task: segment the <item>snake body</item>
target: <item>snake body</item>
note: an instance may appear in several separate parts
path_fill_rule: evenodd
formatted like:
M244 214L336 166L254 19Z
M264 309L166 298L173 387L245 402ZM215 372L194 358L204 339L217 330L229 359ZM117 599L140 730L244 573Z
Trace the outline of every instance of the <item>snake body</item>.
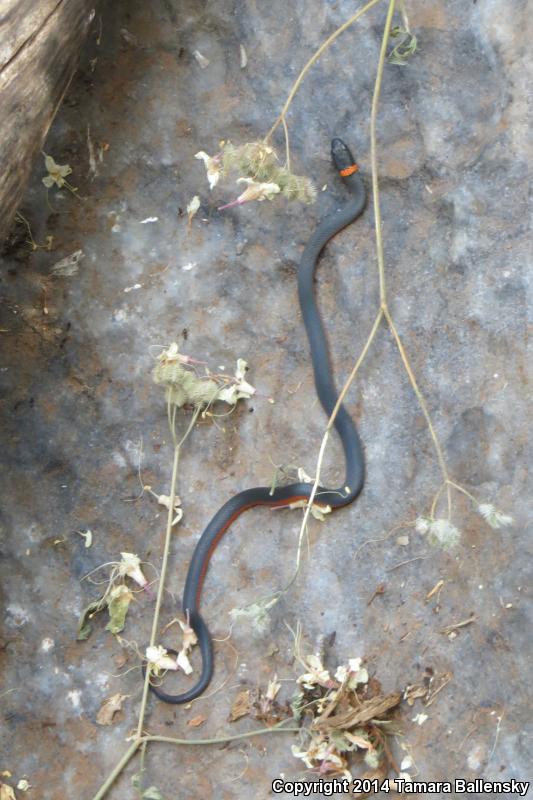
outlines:
M366 201L365 186L349 149L340 139L334 138L331 145L332 159L350 194L348 202L321 221L305 247L298 270L298 289L300 306L311 352L316 392L326 415L330 416L336 404L338 396L331 370L326 336L318 310L314 289L314 276L320 254L329 240L358 217L364 209ZM223 505L207 525L196 546L189 567L183 595L183 611L197 637L202 659L202 670L199 680L192 688L178 695L167 694L160 686L149 686L159 699L172 704L186 703L201 695L210 683L214 668L213 646L209 630L199 610L203 584L211 556L222 537L236 519L245 511L256 506L281 507L302 500L309 500L313 484L299 482L275 488L263 487L250 488L235 495ZM334 489L318 486L314 503L336 509L352 503L362 490L364 479L364 458L361 444L355 424L342 404L333 423L341 441L346 465L345 481L340 488Z

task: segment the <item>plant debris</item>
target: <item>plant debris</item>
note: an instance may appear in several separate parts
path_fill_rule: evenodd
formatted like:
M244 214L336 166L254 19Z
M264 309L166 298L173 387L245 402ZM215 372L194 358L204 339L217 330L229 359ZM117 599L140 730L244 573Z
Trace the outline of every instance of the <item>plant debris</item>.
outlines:
M301 745L292 747L293 756L302 760L306 766L321 775L343 775L351 779L350 754L360 752L367 767L375 772L379 770L388 773L389 768L394 765L387 742L386 726L391 724L390 715L401 702L401 694L397 692L386 695L381 694L379 683L374 679L370 680L361 658L350 659L346 665L338 666L333 678L318 654L297 658L307 671L296 680L304 690L292 700L293 715L302 723Z
M197 715L199 716L194 717L187 721L187 726L189 727L196 728L200 726L205 722L207 718L206 717L202 715Z
M153 371L153 379L156 384L165 386L167 402L180 408L186 405L197 407L206 407L217 401L221 401L234 406L239 399L250 399L255 393L255 388L246 381L247 362L242 359L238 359L234 377L211 373L206 367L206 374L199 376L191 365L198 362L186 356L181 356L178 351L178 345L174 342L169 348L159 355L157 364Z
M115 694L103 702L96 716L96 723L103 726L108 726L113 724L115 714L122 709L122 705L127 696L120 693Z
M493 529L499 529L499 528L512 525L514 521L513 517L498 510L491 504L480 504L477 510Z
M43 184L48 188L51 188L55 183L59 189L65 185L69 187L69 183L66 181L66 177L72 173L72 169L69 164L63 165L57 164L51 156L44 154L45 166L48 173L42 180Z
M233 702L228 720L229 722L233 722L249 714L252 707L252 703L250 695L250 690L244 690L238 694Z
M171 524L173 526L180 522L183 516L183 511L181 507L181 500L179 496L175 496L173 505L174 517ZM164 494L158 495L153 491L151 486L147 485L143 486L144 491L148 491L151 495L155 497L159 504L168 509L170 505L170 497Z
M79 249L55 263L50 269L51 274L57 277L71 277L77 273L79 269L79 263L84 257L83 250Z
M121 584L112 588L107 599L107 604L110 620L106 626L107 630L114 634L120 633L124 629L126 617L130 603L134 596L125 584Z
M255 141L235 147L231 142L221 142L221 152L211 157L204 150L196 153L195 158L203 160L205 165L209 184L212 190L218 183L220 178L234 174L238 175L237 183L247 183L247 189L235 200L220 208L228 208L254 200L272 199L279 194L289 200L310 203L315 201L317 192L309 178L293 174L286 166L280 166L275 150L264 141Z
M187 204L186 209L188 217L188 224L190 228L193 218L198 211L200 207L200 199L198 195L195 195L189 203Z
M441 629L441 633L449 636L455 633L455 631L461 628L468 626L476 621L476 617L473 612L469 617L461 622L449 625ZM455 638L455 636L452 637Z
M428 707L432 704L435 698L450 682L453 676L452 672L446 672L436 678L434 671L431 667L427 667L424 672L422 682L418 684L408 685L405 689L403 695L403 699L407 701L408 705L412 707L416 699L420 699L424 706Z
M174 671L178 671L178 666L177 662L167 651L163 646L149 646L146 650L146 656L148 671L152 674L159 676L164 672L169 670Z
M446 519L436 519L420 517L416 520L415 527L416 531L422 535L426 535L431 544L438 545L447 550L452 548L458 544L461 536L459 529Z
M193 56L202 69L204 69L208 67L211 61L203 55L199 50L195 49L193 52Z
M77 641L87 640L91 632L90 622L95 615L106 608L109 612L110 620L105 628L115 634L120 633L124 629L126 615L133 595L124 582L127 576L143 589L148 590L148 582L142 571L140 558L135 554L125 552L121 554L121 561L102 565L102 567L111 566L111 572L106 582L106 589L99 599L90 603L83 611L78 622ZM99 566L85 577L89 577L100 569Z

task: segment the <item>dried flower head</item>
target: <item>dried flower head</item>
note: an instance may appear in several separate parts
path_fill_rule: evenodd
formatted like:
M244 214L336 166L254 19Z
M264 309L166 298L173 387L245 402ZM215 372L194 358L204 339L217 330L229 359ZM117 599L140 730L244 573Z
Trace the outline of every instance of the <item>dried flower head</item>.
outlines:
M51 188L55 183L60 189L68 182L64 179L73 172L69 164L63 165L57 164L53 158L48 155L44 155L45 166L48 173L42 180L43 184L48 188Z
M304 176L294 175L288 168L280 166L276 151L264 141L255 141L236 146L229 142L222 142L220 153L212 157L203 151L198 152L195 157L203 160L206 167L208 179L211 189L217 184L221 176L238 175L238 182L247 184L247 189L235 200L220 208L230 207L254 200L272 199L278 195L283 196L290 201L295 200L306 203L312 203L316 198L317 192L311 180Z
M477 509L478 513L487 521L491 528L496 529L506 526L512 525L514 521L513 517L498 510L491 504L480 504Z
M178 665L176 661L163 646L149 646L146 650L146 659L148 663L148 670L153 674L158 675L167 670L177 671Z
M415 524L415 530L419 533L423 535L427 534L430 528L431 520L423 517L418 517Z
M239 178L236 183L244 183L248 185L245 191L241 193L237 199L220 207L219 210L222 210L247 203L254 200L260 202L266 199L271 200L274 196L280 192L280 188L276 183L270 182L258 182L251 178Z
M178 622L182 630L182 645L178 653L177 660L178 667L182 669L184 673L188 675L192 673L193 669L189 660L188 655L193 646L197 644L197 635L187 622L183 622L178 619Z
M138 584L142 588L146 588L148 582L144 575L140 566L141 562L140 558L135 554L126 552L121 552L121 560L118 565L118 573L122 576L128 576Z
M335 673L335 679L341 683L346 684L348 688L355 689L358 684L367 684L369 677L368 672L365 668L361 667L362 659L358 657L358 658L349 659L348 666L342 665L338 667Z
M461 535L460 530L448 520L444 519L432 519L420 517L416 520L415 527L416 531L423 535L428 535L428 539L432 544L441 546L445 549L449 549L455 546L459 542Z
M194 155L196 159L203 160L206 170L208 182L211 190L218 184L222 171L222 163L219 155L211 157L205 151L200 151Z
M313 689L316 685L332 688L334 684L333 683L328 670L325 669L319 656L311 654L303 658L303 660L308 671L297 678L297 683L302 685L307 689Z
M262 601L245 606L231 609L230 616L233 623L240 619L248 620L251 624L253 629L258 633L262 633L268 629L271 620L268 611L278 600L278 598L274 598L268 601Z
M158 357L158 362L153 372L153 379L156 384L165 386L167 403L181 407L188 405L206 407L218 400L233 405L240 399L250 398L256 391L244 378L247 368L247 362L242 359L238 359L234 377L210 374L206 369L207 374L200 376L187 365L195 361L179 355L175 342Z

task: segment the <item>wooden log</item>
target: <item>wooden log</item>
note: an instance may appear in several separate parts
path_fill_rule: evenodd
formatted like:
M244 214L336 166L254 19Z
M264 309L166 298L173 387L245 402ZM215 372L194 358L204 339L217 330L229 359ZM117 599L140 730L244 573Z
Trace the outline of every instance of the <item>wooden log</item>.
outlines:
M24 191L35 158L42 148L44 140L77 66L81 46L95 13L95 0L0 0L0 242L6 235Z

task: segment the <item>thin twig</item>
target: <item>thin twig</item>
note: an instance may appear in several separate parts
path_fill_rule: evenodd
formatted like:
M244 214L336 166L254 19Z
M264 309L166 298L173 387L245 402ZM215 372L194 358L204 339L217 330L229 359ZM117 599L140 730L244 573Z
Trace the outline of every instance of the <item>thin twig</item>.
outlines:
M284 132L285 137L286 157L286 163L285 165L288 172L290 172L290 148L288 128L285 117L283 117L282 121Z
M460 622L455 624L451 624L441 629L441 633L448 635L454 631L469 625L476 621L476 617L473 612L470 617Z
M383 311L394 338L404 366L426 421L435 449L440 468L446 485L448 505L448 518L451 518L451 497L450 484L448 472L441 447L430 416L426 402L420 390L406 353L403 344L397 331L389 311L386 306Z
M415 557L411 559L404 561L401 562L386 570L388 572L394 571L395 570L403 566L416 561L427 559L429 556L425 555L427 556L423 556Z
M177 476L178 472L179 458L181 447L191 431L200 412L199 405L195 410L190 423L181 441L177 442L175 438L175 428L172 428L173 437L175 442L172 474L167 519L167 525L164 546L162 563L155 608L152 623L150 646L154 646L157 638L160 612L166 580L166 575L172 535ZM143 729L149 688L150 670L147 669L145 677L137 728L137 736L141 735Z
M342 33L360 18L371 8L381 0L371 0L367 4L332 33L323 43L308 61L300 73L291 90L280 114L264 140L268 141L284 118L293 99L310 67L316 62L333 41Z
M390 0L381 44L371 108L370 127L370 144L372 184L376 248L378 267L381 311L388 313L386 303L386 290L383 249L381 215L379 197L379 181L378 174L376 128L378 110L387 45L390 35L390 30L395 7L395 0Z

